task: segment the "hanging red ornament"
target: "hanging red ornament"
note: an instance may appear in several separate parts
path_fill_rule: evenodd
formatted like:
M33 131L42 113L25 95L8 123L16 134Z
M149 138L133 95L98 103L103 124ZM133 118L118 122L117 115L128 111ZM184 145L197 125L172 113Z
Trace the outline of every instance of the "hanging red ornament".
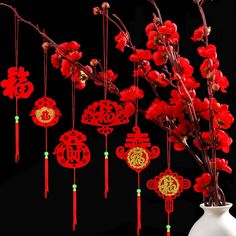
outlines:
M45 169L44 173L45 177L45 188L44 195L46 199L49 191L49 179L48 181L49 175L49 171L48 154L49 156L48 150L48 146L47 142L48 138L47 129L48 127L56 125L59 120L61 113L57 107L56 106L56 102L52 99L48 97L44 96L45 97L40 98L35 102L34 107L30 114L34 123L39 126L44 127L45 127L45 150L44 155Z
M116 148L116 154L120 159L125 160L129 168L130 168L138 173L138 177L137 200L137 235L140 235L141 225L141 199L140 178L140 172L146 168L147 168L150 163L150 160L153 159L157 158L160 154L160 150L158 146L151 146L150 140L148 136L148 133L141 133L140 129L137 125L133 127L133 129L134 133L127 134L126 142L124 146L120 146ZM151 150L147 149L151 147Z
M124 147L122 146L117 147L116 151L116 155L121 159L126 160L127 165L132 169L139 173L140 172L144 169L148 167L149 164L151 159L154 159L158 157L160 153L160 150L158 146L151 146L150 140L148 136L148 133L141 133L140 129L138 126L134 126L133 129L134 133L128 134L126 140ZM147 149L151 147L151 151ZM127 150L124 149L127 148Z
M165 200L165 210L168 216L168 223L166 226L167 232L167 236L170 236L170 229L171 227L169 223L169 219L170 215L174 210L174 199L180 195L183 191L184 190L190 188L191 184L191 182L187 179L185 179L181 176L169 169L168 169L164 172L162 172L157 176L153 179L152 179L147 182L147 186L150 190L154 190L157 194L159 196Z
M80 168L85 166L89 163L90 159L90 152L88 147L82 142L86 141L86 136L80 132L76 130L73 129L69 131L64 133L60 138L60 144L58 144L54 151L55 156L56 155L58 163L64 167L69 168Z
M86 141L86 136L80 132L76 130L72 129L72 130L65 132L60 138L60 142L55 149L53 154L55 154L58 162L60 165L66 168L72 168L74 171L74 182L72 186L73 192L73 224L72 222L73 231L75 231L77 223L77 191L76 178L76 174L75 172L76 168L80 168L85 166L89 163L90 159L90 151L86 144L84 144L84 141Z
M59 120L61 113L57 107L56 106L56 102L52 99L48 97L43 97L41 98L40 98L35 102L34 107L30 114L30 116L32 116L33 121L36 125L44 127L48 127L56 125Z
M3 80L1 83L1 87L4 88L3 94L4 96L8 96L10 99L17 98L17 99L24 98L28 98L31 94L33 92L34 88L33 84L31 82L27 81L27 77L29 76L29 72L24 70L24 68L23 67L19 67L19 69L16 67L10 67L8 70L8 79Z
M106 135L110 134L113 130L113 126L121 125L123 124L127 124L129 121L129 117L126 113L123 107L117 103L113 101L107 100L101 100L99 101L94 103L88 106L88 107L83 113L81 122L88 125L97 126L98 128L97 127L98 132L104 135Z
M127 124L129 121L129 117L130 115L122 106L115 102L110 100L105 99L94 103L90 105L84 110L81 121L82 123L98 127L97 129L99 133L104 135L105 137L105 149L106 149L104 153L104 177L105 175L104 182L105 187L104 194L105 198L107 198L107 195L109 191L109 185L108 160L107 141L107 137L113 130L113 126L121 125L123 124Z
M3 95L7 96L11 99L15 98L16 100L16 105L15 126L15 162L19 162L19 124L18 103L18 99L22 99L21 98L25 99L29 97L32 93L34 89L34 87L32 83L27 80L28 75L29 77L29 72L24 70L24 68L20 66L19 68L17 67L10 67L8 70L8 78L1 81L1 87L4 88Z

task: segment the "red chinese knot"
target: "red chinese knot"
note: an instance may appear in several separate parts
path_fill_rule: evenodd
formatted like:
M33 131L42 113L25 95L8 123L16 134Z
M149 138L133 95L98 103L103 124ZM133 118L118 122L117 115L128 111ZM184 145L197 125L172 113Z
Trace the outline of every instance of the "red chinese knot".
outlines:
M129 121L128 116L122 106L113 101L107 100L101 100L99 101L94 103L88 106L88 107L83 113L81 122L85 124L96 126L100 126L97 128L98 132L104 135L106 135L110 134L113 130L112 126L115 126L128 123Z
M157 176L153 179L152 179L147 182L147 186L150 190L154 190L158 195L164 199L169 198L175 199L184 189L188 189L191 185L190 181L187 179L185 179L181 176L174 172L173 172L169 169L168 169L164 172L162 172Z
M52 99L48 97L42 97L35 102L35 106L32 111L31 110L30 116L32 116L33 121L36 125L46 127L54 126L59 120L59 116L60 118L61 114L59 110L56 106L56 102Z
M27 81L27 77L29 76L29 72L24 70L24 68L23 67L19 67L19 69L16 67L10 67L8 70L8 79L3 80L1 83L1 87L4 88L3 94L4 96L8 96L11 99L15 98L14 97L18 99L21 98L27 98L30 96L34 89L33 85L31 82Z
M148 133L141 133L140 128L136 125L133 129L134 133L130 134L127 135L126 142L124 147L122 146L117 147L116 151L116 155L121 159L124 159L129 167L139 173L149 165L151 159L157 158L160 154L160 150L158 146L152 146L151 151L147 149L147 148L151 147L150 140L148 136ZM127 150L124 149L127 148Z
M54 155L55 153L57 158L58 163L64 167L69 168L80 168L85 166L89 163L90 159L90 152L88 147L82 142L86 141L86 136L80 132L76 130L72 129L72 130L65 132L60 138L60 144L58 144L54 151Z

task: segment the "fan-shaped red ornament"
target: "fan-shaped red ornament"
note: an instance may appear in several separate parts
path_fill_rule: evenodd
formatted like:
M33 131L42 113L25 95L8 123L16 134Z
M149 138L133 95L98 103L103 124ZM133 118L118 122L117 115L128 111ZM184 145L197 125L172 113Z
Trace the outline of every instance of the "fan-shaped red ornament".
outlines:
M122 106L115 102L110 100L105 99L95 102L87 107L84 111L81 121L82 123L98 127L97 129L99 133L104 135L106 140L104 156L104 186L105 184L104 197L106 198L109 191L109 181L108 166L109 168L108 162L107 137L113 130L113 126L122 125L122 124L126 124L129 122L129 118L130 114L126 112L126 111Z
M113 101L107 100L101 100L99 101L94 103L88 106L88 107L83 113L81 122L85 124L96 126L98 127L97 129L100 134L106 135L110 134L113 130L112 126L122 125L123 124L127 124L129 121L129 117L126 113L123 107L117 103Z
M44 127L48 127L56 125L59 120L61 113L57 107L56 106L56 102L52 99L48 97L43 97L41 98L40 98L35 102L34 107L30 114L30 116L32 116L33 121L36 125Z
M164 172L162 172L157 176L153 179L152 179L147 182L147 186L150 190L154 190L157 194L159 196L165 200L165 211L167 212L168 216L168 223L166 227L167 229L167 236L171 235L170 234L170 231L169 216L174 210L174 204L173 200L180 195L183 191L184 190L190 188L191 184L191 182L187 179L185 179L181 176L169 169L168 169Z

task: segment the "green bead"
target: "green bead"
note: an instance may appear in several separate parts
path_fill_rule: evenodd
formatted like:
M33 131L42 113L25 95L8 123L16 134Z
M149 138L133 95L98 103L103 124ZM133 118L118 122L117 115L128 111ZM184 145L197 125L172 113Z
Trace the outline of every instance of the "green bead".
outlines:
M170 225L166 225L166 229L169 230L170 230L171 226Z
M137 193L140 194L141 193L141 189L137 189Z
M104 153L105 156L108 156L109 154L106 150Z
M18 121L19 120L19 116L15 116L15 120Z
M49 152L45 151L44 154L46 156L50 155L49 154Z
M77 187L76 183L75 185L74 183L72 186L73 189L76 189Z

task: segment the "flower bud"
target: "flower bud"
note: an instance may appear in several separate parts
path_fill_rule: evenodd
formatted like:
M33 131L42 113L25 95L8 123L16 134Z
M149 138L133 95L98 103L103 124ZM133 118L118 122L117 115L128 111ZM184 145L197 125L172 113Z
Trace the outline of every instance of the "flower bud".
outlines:
M96 15L100 15L101 13L101 9L98 7L94 7L93 10L93 14Z
M44 42L42 45L42 48L45 50L43 51L47 51L50 46L48 42Z
M109 3L105 2L103 2L101 6L103 10L104 9L109 9L110 7Z
M218 91L220 88L219 84L215 83L212 85L212 90L214 91Z
M98 60L97 59L93 59L90 61L90 65L94 67L97 66L98 62Z

